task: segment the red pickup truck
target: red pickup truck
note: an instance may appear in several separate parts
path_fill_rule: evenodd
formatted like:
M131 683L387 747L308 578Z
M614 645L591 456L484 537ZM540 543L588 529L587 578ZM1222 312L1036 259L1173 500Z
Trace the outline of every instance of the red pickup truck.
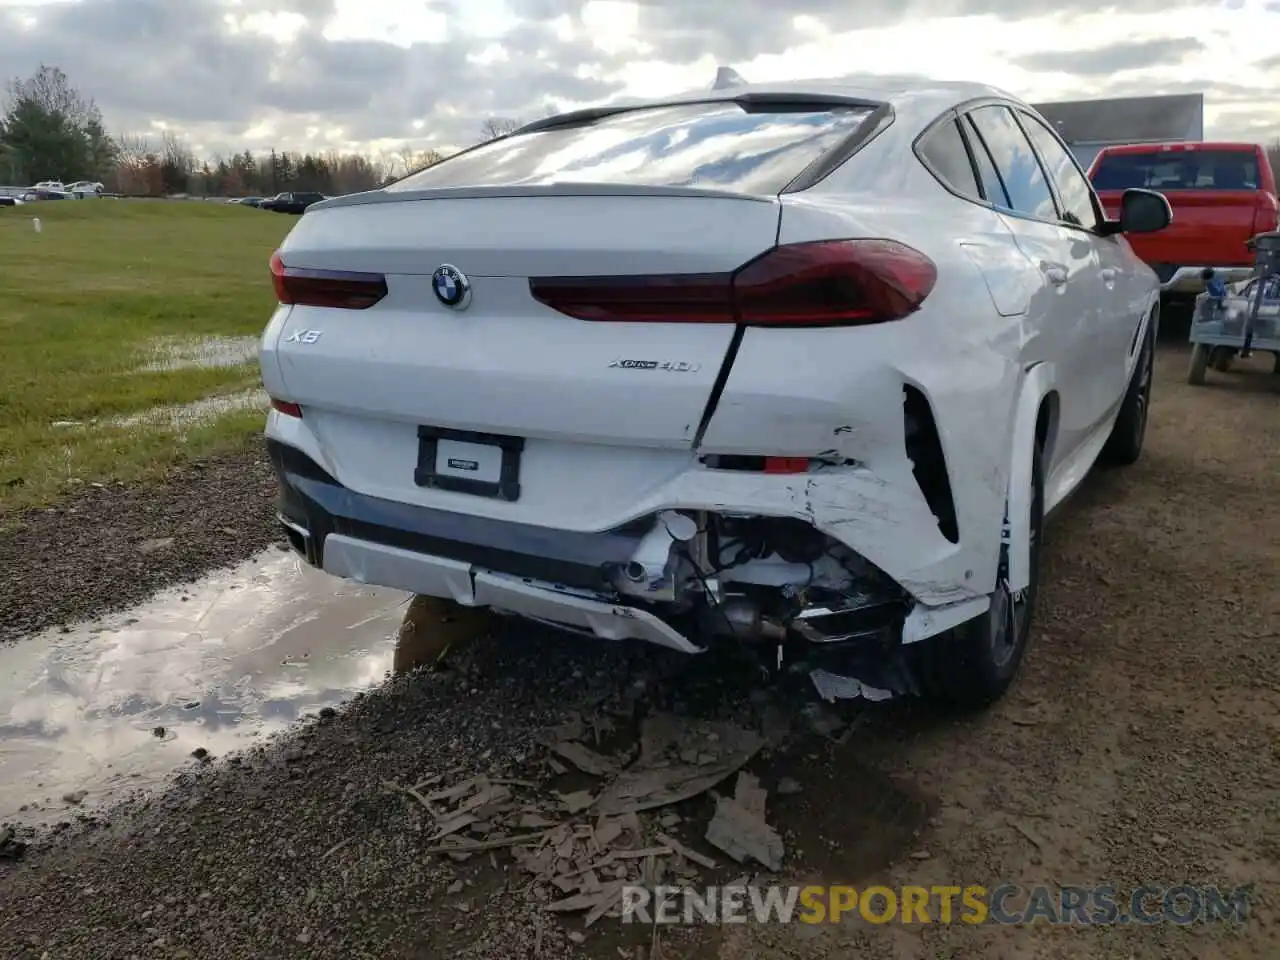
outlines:
M1249 277L1255 259L1245 243L1255 235L1280 227L1275 176L1264 149L1257 144L1230 142L1187 142L1104 147L1096 156L1087 173L1110 219L1118 217L1122 191L1136 187L1157 190L1166 196L1173 211L1173 222L1165 230L1129 238L1135 253L1154 269L1166 294L1194 296L1206 288L1201 271L1210 266L1227 284Z

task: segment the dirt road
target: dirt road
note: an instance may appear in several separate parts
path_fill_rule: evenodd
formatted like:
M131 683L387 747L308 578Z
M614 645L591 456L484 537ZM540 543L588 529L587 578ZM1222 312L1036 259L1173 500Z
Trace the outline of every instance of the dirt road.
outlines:
M1187 352L1166 346L1160 354L1147 448L1138 466L1096 474L1049 528L1037 638L1019 683L1004 703L979 718L949 719L902 701L843 711L849 735L835 739L815 733L787 694L750 694L750 676L725 663L689 666L664 654L518 630L470 645L443 672L406 674L260 753L190 768L163 796L126 805L105 820L68 829L18 863L0 862L0 957L90 960L97 957L280 958L629 957L653 944L652 932L606 919L584 932L580 919L551 920L504 850L458 860L427 855L433 826L419 804L386 785L478 775L546 779L546 749L538 739L571 712L613 723L602 750L623 741L645 714L728 719L760 729L789 716L793 729L748 764L770 790L768 814L787 842L784 881L870 885L1112 885L1125 895L1143 884L1255 885L1252 917L1245 925L1063 927L872 924L705 926L662 930L663 956L712 960L812 958L1249 958L1280 956L1280 412L1269 357L1247 374L1215 375L1199 390L1183 384ZM706 794L674 807L682 822L663 827L697 849L712 803ZM743 870L722 868L713 876L730 881ZM576 788L571 772L556 785Z

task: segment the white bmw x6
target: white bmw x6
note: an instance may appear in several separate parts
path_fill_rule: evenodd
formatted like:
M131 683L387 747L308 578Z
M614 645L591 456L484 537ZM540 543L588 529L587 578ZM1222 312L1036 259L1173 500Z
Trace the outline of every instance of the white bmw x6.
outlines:
M757 645L788 663L816 664L882 688L978 706L1006 690L1026 649L1037 589L1042 522L1101 458L1125 465L1140 456L1148 407L1160 285L1124 234L1163 229L1172 215L1160 193L1127 191L1119 221L1108 219L1064 143L1027 104L985 85L875 81L862 85L749 85L654 102L583 110L541 120L375 191L332 199L310 207L270 262L279 305L262 338L261 373L273 402L265 433L280 483L280 520L306 561L334 575L566 627L607 639L647 641L694 654L718 639Z

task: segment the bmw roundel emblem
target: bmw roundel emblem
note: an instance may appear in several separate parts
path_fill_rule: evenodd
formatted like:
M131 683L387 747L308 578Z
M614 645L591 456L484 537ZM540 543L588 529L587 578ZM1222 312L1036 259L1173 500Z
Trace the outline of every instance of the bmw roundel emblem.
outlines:
M438 267L432 275L432 283L435 294L441 303L450 308L463 309L469 304L471 293L471 285L466 275L450 264L445 264Z

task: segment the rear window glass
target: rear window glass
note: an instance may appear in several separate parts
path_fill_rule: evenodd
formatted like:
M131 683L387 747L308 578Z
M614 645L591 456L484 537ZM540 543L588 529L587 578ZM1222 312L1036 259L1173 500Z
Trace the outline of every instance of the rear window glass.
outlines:
M871 111L865 107L746 108L735 103L703 103L631 110L582 125L518 135L488 144L420 171L386 188L395 191L442 187L544 185L562 182L716 188L749 193L776 194L810 164L855 130Z
M1121 190L1133 188L1146 188L1156 190L1257 190L1259 181L1256 156L1253 152L1221 150L1180 150L1143 153L1119 153L1102 155L1091 177L1095 190Z
M970 198L981 198L981 193L969 155L956 120L948 120L933 129L921 143L920 152L932 167L936 176L957 193Z

